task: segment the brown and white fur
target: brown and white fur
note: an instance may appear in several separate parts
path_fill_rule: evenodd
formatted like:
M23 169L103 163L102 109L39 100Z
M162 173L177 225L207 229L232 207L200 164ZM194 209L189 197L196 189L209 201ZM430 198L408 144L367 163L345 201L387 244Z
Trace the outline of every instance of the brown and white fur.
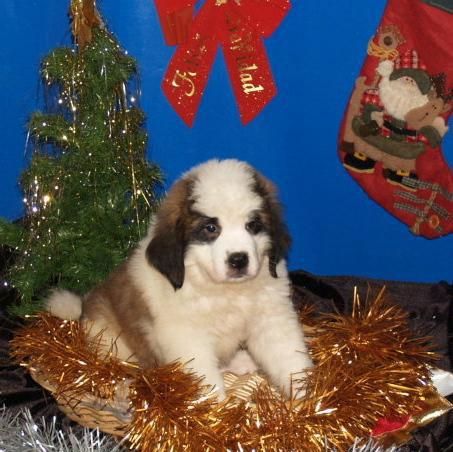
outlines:
M92 335L102 331L109 345L113 342L119 358L125 360L136 360L145 367L181 360L188 368L205 377L206 383L215 387L221 399L225 396L221 367L229 363L241 348L245 348L259 366L286 395L290 393L292 376L312 366L304 341L303 333L290 299L290 291L285 260L290 241L273 184L246 163L232 160L211 160L192 169L174 184L158 211L148 233L128 259L101 284L81 299L67 291L55 291L48 301L49 311L63 318L80 318L87 324Z

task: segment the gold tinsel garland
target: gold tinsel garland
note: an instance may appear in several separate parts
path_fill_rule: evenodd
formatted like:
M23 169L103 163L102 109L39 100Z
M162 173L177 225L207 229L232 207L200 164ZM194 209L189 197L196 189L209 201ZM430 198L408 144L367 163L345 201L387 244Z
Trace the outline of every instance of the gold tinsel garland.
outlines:
M428 338L413 338L407 324L407 316L401 309L385 302L382 290L375 299L362 305L355 294L352 315L324 315L315 319L305 310L300 320L311 327L310 347L316 366L303 378L307 396L301 401L287 401L265 382L255 389L247 402L233 395L221 404L211 397L201 378L187 372L181 362L143 371L135 365L118 361L112 356L101 355L95 341L89 342L78 322L62 321L44 313L20 331L12 342L13 357L34 374L50 382L57 400L65 397L75 409L86 394L102 400L104 405L123 403L125 414L125 428L116 433L127 436L130 447L135 450L188 450L295 450L306 451L345 450L358 438L368 438L379 419L409 415L415 418L433 409L433 402L439 416L451 407L438 402L439 396L431 385L429 368L436 358L427 346Z
M103 27L103 21L97 9L95 0L71 0L70 14L72 18L72 32L75 40L78 45L83 48L91 42L93 29L97 27Z

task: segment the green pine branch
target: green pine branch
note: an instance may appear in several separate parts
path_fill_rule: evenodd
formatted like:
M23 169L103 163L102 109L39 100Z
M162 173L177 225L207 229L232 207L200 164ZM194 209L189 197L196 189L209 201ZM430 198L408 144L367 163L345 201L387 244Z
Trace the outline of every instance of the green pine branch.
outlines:
M36 139L37 142L47 143L51 143L63 149L69 148L75 145L75 141L73 125L61 115L44 114L40 112L36 112L32 117L29 124L29 129L31 133Z
M20 245L20 241L23 233L23 229L18 225L9 222L1 218L0 219L0 233L1 241L2 245L4 245L14 249Z

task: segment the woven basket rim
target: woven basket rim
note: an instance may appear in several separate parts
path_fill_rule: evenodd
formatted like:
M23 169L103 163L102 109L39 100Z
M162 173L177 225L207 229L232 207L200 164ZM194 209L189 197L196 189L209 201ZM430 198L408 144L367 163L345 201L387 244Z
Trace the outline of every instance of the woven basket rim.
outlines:
M102 431L123 438L127 433L128 427L133 417L133 413L130 407L128 398L110 400L97 397L87 392L81 394L77 391L71 391L59 392L56 384L52 383L46 375L45 371L34 367L29 369L30 374L34 381L52 394L56 401L60 410L72 420L83 426L91 428L97 428ZM260 372L238 375L228 371L223 373L228 401L246 402L253 407L252 394L263 384L269 385L266 379ZM274 394L278 394L278 389L269 386Z

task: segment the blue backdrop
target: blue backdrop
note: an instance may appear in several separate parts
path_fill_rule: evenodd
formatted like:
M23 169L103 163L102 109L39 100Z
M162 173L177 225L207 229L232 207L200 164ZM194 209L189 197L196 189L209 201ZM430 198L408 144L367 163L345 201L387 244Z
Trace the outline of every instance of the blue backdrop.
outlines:
M186 127L168 104L160 88L161 79L174 49L166 46L163 40L155 8L152 0L98 0L98 5L109 26L129 53L137 59L140 67L142 92L141 105L147 115L147 128L150 135L149 157L160 165L166 176L167 185L194 164L213 157L235 157L249 161L278 184L286 210L286 216L294 241L290 259L290 269L302 268L320 274L353 274L379 278L424 281L451 280L453 276L453 235L433 241L413 236L404 225L392 217L370 199L349 176L337 159L337 139L339 126L355 79L365 58L367 42L378 26L386 0L321 2L317 0L294 0L292 10L274 35L265 42L279 91L278 95L254 121L245 127L241 125L221 53L217 57L194 127ZM41 59L54 47L71 43L67 12L70 0L1 0L0 11L3 23L0 29L0 71L2 144L0 148L0 215L12 219L22 214L21 194L16 183L25 165L26 120L40 103L40 82L38 72ZM451 166L453 161L452 132L444 143L444 151Z

